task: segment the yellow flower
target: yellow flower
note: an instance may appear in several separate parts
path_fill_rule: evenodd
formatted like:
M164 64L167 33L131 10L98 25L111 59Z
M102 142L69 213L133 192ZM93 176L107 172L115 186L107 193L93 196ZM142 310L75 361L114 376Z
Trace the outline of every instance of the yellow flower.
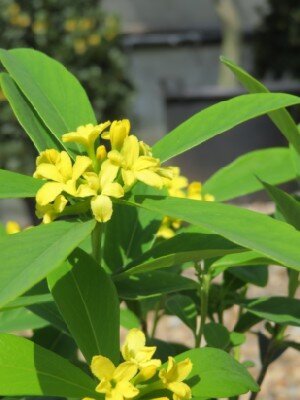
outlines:
M53 149L41 153L37 160L37 167L34 176L35 178L46 179L49 181L42 186L38 191L36 195L36 201L40 206L44 206L52 202L63 192L65 192L76 197L76 182L88 168L92 163L89 157L83 156L77 156L73 166L69 156L64 150L60 153Z
M87 172L83 175L85 182L80 185L77 192L77 197L86 197L93 196L91 203L91 208L96 220L99 222L106 222L112 217L113 207L110 197L119 198L124 197L124 191L121 185L114 181L118 171L117 167L111 166L107 159L101 166L101 169L99 175L94 172Z
M112 150L121 150L122 147L124 143L124 141L128 136L129 135L131 126L130 127L130 122L127 118L122 120L118 121L117 120L113 121L108 132L105 132L100 136L104 139L109 139L110 141Z
M168 167L172 170L173 174L173 178L170 181L167 187L169 196L182 198L186 197L186 193L185 190L188 186L188 182L187 178L181 175L180 174L180 169L177 167Z
M170 217L164 217L160 227L157 233L157 237L161 237L165 239L168 239L174 236L175 234L175 230L179 229L181 225L181 221L179 219L175 219Z
M202 186L201 182L194 181L189 184L187 190L187 196L189 199L198 200L202 200L202 193L201 195Z
M43 206L37 203L36 206L36 216L39 218L43 218L43 223L47 224L51 222L57 218L63 211L67 204L67 200L63 195L59 195L54 201L54 202L49 204L43 205Z
M189 358L177 363L173 357L168 357L168 363L166 369L162 369L159 373L159 377L164 385L166 389L167 389L173 392L173 400L185 400L191 398L191 389L187 384L183 382L189 375L192 369L192 363Z
M139 394L139 390L129 381L137 374L137 368L132 362L124 362L117 367L107 358L100 355L93 357L91 367L92 372L100 381L99 385L96 387L96 391L105 395L105 399L114 400L132 399Z
M135 328L130 330L126 337L124 344L121 350L124 360L132 363L140 369L143 376L143 380L147 380L151 378L156 372L157 368L161 365L161 361L157 359L151 359L156 350L155 346L150 347L145 345L146 341L146 338L143 332Z
M139 156L139 143L137 137L133 135L131 135L125 138L123 145L120 151L116 150L113 150L108 153L108 157L112 165L116 166L121 169L121 174L125 187L124 186L125 191L130 190L137 180L149 185L161 189L164 185L164 178L159 174L160 160L149 156Z
M75 142L83 145L84 146L88 149L94 148L93 147L96 140L104 129L106 129L110 124L109 120L107 122L100 124L97 125L89 124L83 126L79 126L76 131L67 133L63 135L62 134L62 138L63 142Z
M87 39L88 43L92 46L96 46L100 44L101 42L101 36L98 34L96 33L94 33L90 35Z
M13 221L7 221L5 229L7 234L13 234L17 233L21 231L21 227L20 226L17 222Z

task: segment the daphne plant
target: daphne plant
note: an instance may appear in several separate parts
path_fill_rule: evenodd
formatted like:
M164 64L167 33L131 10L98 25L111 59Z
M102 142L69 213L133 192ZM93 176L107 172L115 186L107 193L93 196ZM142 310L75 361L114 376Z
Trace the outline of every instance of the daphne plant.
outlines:
M31 396L123 400L171 399L175 400L233 398L248 392L251 400L255 399L270 364L288 348L299 348L299 344L287 337L289 326L300 326L299 301L295 298L300 268L299 244L300 210L298 199L273 185L297 179L299 172L300 139L297 126L285 108L300 103L298 96L268 92L266 88L243 70L228 61L223 61L252 93L211 106L190 118L151 147L132 133L129 120L98 122L84 90L76 79L59 63L41 53L28 49L0 50L0 58L4 71L0 76L1 87L18 120L39 153L33 178L0 169L0 198L34 198L41 224L23 230L12 221L0 231L0 366L0 395L8 397ZM202 185L181 176L178 168L164 164L172 158L248 120L267 113L290 143L290 147L274 148L248 153L216 173ZM268 266L276 264L288 270L287 296L274 296L267 298L249 298L248 289L250 285L265 286L268 280ZM262 320L265 324L259 333L262 365L256 383L241 355L246 332ZM265 189L277 207L275 215L265 215L221 202ZM167 342L157 338L157 325L170 315L175 316L192 332L193 339L188 344ZM225 323L224 312L234 307L239 309L233 328ZM120 326L129 330L120 353ZM24 330L32 332L31 338L23 337Z

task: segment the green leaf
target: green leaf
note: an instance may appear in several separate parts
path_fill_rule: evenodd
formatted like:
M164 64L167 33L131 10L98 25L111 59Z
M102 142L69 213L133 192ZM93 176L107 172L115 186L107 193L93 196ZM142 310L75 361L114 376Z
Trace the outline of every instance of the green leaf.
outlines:
M263 185L271 198L275 203L278 210L286 222L292 225L298 230L300 230L300 202L295 199L290 195L277 187L273 186L266 182L262 182Z
M62 147L57 139L50 133L34 110L32 106L24 96L10 76L6 73L0 73L0 85L6 98L7 98L14 113L19 122L34 144L38 152L48 149L53 148L58 150L62 150Z
M127 309L120 309L120 322L121 326L127 329L140 328L140 323L138 319L134 313L131 310Z
M60 331L69 333L66 324L61 315L59 311L57 306L54 301L50 302L31 305L27 307L28 309L38 316L49 322L54 327Z
M115 276L117 280L130 275L142 273L158 269L167 268L174 265L178 265L190 261L197 261L204 259L220 256L225 254L244 251L241 247L237 246L233 243L217 235L209 234L205 234L194 232L184 232L178 234L172 238L165 241L152 248L141 257L135 260L127 266L125 271L121 271L119 275Z
M114 207L114 212L111 220L105 225L105 235L103 247L103 260L108 270L115 271L119 269L133 260L141 256L152 246L155 240L155 236L161 224L162 217L148 210L140 209L134 209L122 204L116 204ZM138 183L133 189L133 193L138 192L144 194L157 194L159 191L143 184Z
M218 259L211 264L210 269L214 277L218 275L228 269L228 268L244 266L257 266L262 265L277 264L274 260L268 258L257 252L253 251L246 251L242 253L231 254L223 256Z
M147 298L161 296L159 295L186 290L196 289L196 285L195 281L173 273L161 271L153 271L155 272L145 273L138 275L133 275L119 281L119 275L115 276L115 281L120 298L131 300L141 300Z
M262 318L259 317L249 312L246 312L240 316L239 319L236 324L234 329L238 332L247 332L251 328L258 323L262 321Z
M204 325L204 337L208 346L211 347L222 349L226 349L230 343L230 334L226 327L218 323L211 322Z
M281 297L265 297L252 301L251 301L245 305L245 309L246 309L251 313L260 318L280 324L285 324L295 326L300 326L300 300L291 298Z
M9 235L1 240L0 254L0 258L6 262L0 268L0 306L12 301L45 277L59 266L79 243L92 231L95 225L95 220L84 222L68 222L64 221L56 222L46 225L41 225L13 235Z
M230 332L230 344L234 347L240 346L245 343L246 339L246 335L242 333L234 332Z
M188 357L193 362L193 368L189 378L186 381L192 388L193 397L207 397L211 398L220 397L231 397L246 393L249 391L257 392L259 387L243 365L234 360L231 356L222 350L211 348L200 348L190 350L175 357L177 361L181 361Z
M68 360L76 361L77 357L78 347L74 341L71 337L56 329L51 326L47 326L47 327L40 329L35 330L32 339L33 342L58 354L63 357L68 358Z
M40 304L44 303L53 302L53 298L51 294L40 294L42 295L22 296L21 296L14 300L1 307L0 310L1 311L9 310L24 307L30 306L34 304Z
M171 132L156 143L153 148L154 155L164 161L180 154L212 138L217 135L227 131L244 122L251 119L279 109L285 107L300 103L299 97L286 94L274 93L262 93L254 94L242 95L226 101L223 101L213 105L198 113L177 127Z
M96 122L95 116L92 108L84 90L76 78L62 65L53 59L42 53L32 49L20 49L8 50L0 49L0 60L4 67L34 108L49 130L60 140L63 134L75 130L78 126ZM71 149L78 149L78 146L66 144L64 147Z
M127 200L126 203L141 207L161 213L162 215L166 215L183 220L192 224L201 226L230 240L235 243L259 252L265 256L275 260L279 263L296 270L300 271L300 253L298 249L300 240L300 232L296 231L293 227L283 222L275 220L268 216L255 212L230 205L213 202L198 201L180 198L176 198L135 196L134 200ZM285 240L281 240L284 236Z
M256 266L245 266L229 268L228 272L241 280L246 283L249 283L260 287L264 287L267 285L268 281L268 267L264 265L258 265Z
M275 110L268 115L274 123L287 139L295 148L299 155L300 151L300 135L297 126L288 111L283 108L279 110ZM228 67L234 73L236 77L247 90L251 93L269 93L269 91L266 86L265 86L240 67L235 64L231 61L221 56L222 63Z
M176 316L194 332L196 331L197 321L197 310L196 305L192 299L188 296L179 294L177 294L167 299L166 304L167 311L172 314Z
M18 198L35 197L35 194L44 183L44 181L28 176L5 170L0 169L0 198Z
M147 338L147 343L146 341L147 346L153 346L157 347L154 357L159 359L163 362L167 361L169 356L174 357L183 352L187 351L188 349L187 347L182 344L168 341L164 341L156 338Z
M15 310L11 310L0 312L0 332L7 332L20 331L24 330L31 329L41 328L49 324L47 321L37 316L30 311L25 308L19 308Z
M278 184L292 180L296 178L294 167L289 149L283 147L277 148L271 148L250 152L239 157L230 164L219 170L206 181L203 187L203 192L208 193L213 195L217 201L221 201L230 200L234 198L256 192L263 189L263 185L256 177L273 184Z
M110 278L88 254L78 248L71 254L66 262L47 277L51 292L70 331L89 364L94 355L100 354L110 358L116 365L119 361L119 328L120 324L119 309L119 302L116 290Z
M68 361L52 352L43 348L28 340L20 337L6 334L0 334L0 392L2 396L53 396L79 398L88 396L94 398L99 396L95 391L95 382L87 375Z

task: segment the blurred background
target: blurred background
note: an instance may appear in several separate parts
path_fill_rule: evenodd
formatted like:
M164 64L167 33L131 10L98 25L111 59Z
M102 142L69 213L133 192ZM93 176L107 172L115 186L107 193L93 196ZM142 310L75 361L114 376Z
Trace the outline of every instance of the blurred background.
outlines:
M229 71L222 67L218 59L221 54L236 62L260 79L272 90L300 94L300 0L62 0L0 0L0 48L31 47L40 50L62 62L76 75L86 89L95 109L99 120L130 118L133 126L133 131L151 144L196 112L219 101L244 93ZM266 117L261 117L204 143L201 147L173 160L189 178L204 180L221 167L232 161L238 156L254 149L286 145L282 136ZM0 90L0 167L31 174L34 168L34 149L21 130ZM270 367L270 376L264 385L260 399L285 400L295 400L300 398L299 358L294 350L288 350L276 365ZM0 206L0 221L15 219L24 226L30 224L34 215L32 204L19 201L1 201ZM161 325L161 337L187 341L191 340L183 330L174 329L178 321L171 320L170 325ZM265 293L283 290L281 271L277 271ZM247 348L245 357L256 358L259 365L254 338L253 343ZM299 122L300 118L294 109L294 116ZM299 336L298 330L293 333Z

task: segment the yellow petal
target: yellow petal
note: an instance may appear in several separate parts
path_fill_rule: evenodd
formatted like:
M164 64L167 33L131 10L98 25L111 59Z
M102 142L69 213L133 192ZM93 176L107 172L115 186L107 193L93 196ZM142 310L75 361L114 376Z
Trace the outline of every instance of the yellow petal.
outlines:
M127 168L132 168L136 160L138 159L139 155L139 145L137 137L133 135L130 135L124 140L124 144L122 149L121 152L124 158Z
M107 196L103 195L98 195L91 200L91 207L93 214L95 218L98 222L106 222L111 219L112 214L113 210L112 203L111 199Z
M145 347L146 339L145 334L140 330L136 328L133 328L128 332L121 350L124 360L128 360L129 361L141 350Z
M118 382L121 381L125 380L126 381L130 381L136 374L138 369L136 365L131 362L123 362L116 368L113 375L113 379Z
M59 171L64 178L64 181L71 179L72 175L72 162L70 158L70 157L66 151L62 151L60 154L60 161L57 165Z
M133 398L139 394L139 390L137 388L133 386L133 384L127 381L122 381L116 384L116 391L120 393L124 398L129 399Z
M122 148L125 138L129 135L130 129L130 123L128 119L123 119L125 120L117 121L113 121L110 128L110 140L112 149L120 150Z
M97 194L97 193L98 192L93 189L87 184L81 184L78 188L76 193L76 197L80 197L83 198L87 197L94 196Z
M135 384L149 380L156 374L157 368L156 366L152 365L151 365L144 368L142 368L135 379Z
M57 196L61 194L63 190L64 186L63 184L54 182L47 182L39 189L36 195L36 201L40 206L46 205L51 202L55 200Z
M184 360L180 362L176 363L173 357L168 357L168 368L167 366L168 380L170 382L180 382L187 378L187 377L190 373L192 369L192 363L188 357Z
M205 194L204 196L204 200L207 201L215 201L215 197L213 195L209 194Z
M116 198L120 198L124 196L124 190L121 185L115 182L113 183L109 183L104 186L101 192L101 194L109 196Z
M179 399L186 400L190 399L192 396L190 387L186 384L182 382L173 382L168 385L168 389L172 391L174 394L173 398L179 400Z
M75 162L73 166L72 177L73 180L77 180L92 164L92 160L88 157L84 156L77 156Z
M135 175L138 180L146 184L147 185L160 189L163 187L163 179L156 173L152 171L148 170L145 169L145 170L135 172Z
M133 186L136 181L136 179L135 175L132 170L128 170L122 169L121 172L122 177L125 187L125 191L129 190Z
M159 160L152 157L142 156L141 156L135 161L134 165L134 169L137 171L139 171L145 169L154 167L158 167L160 163Z
M40 164L36 169L34 176L36 178L52 180L53 181L62 183L64 180L64 178L57 168L57 166L50 164Z
M21 227L20 226L17 222L13 221L7 221L5 229L7 234L13 234L17 233L21 231Z
M96 392L106 394L111 394L112 389L112 385L111 385L110 381L105 378L103 378L99 384L98 384L96 388Z
M116 150L113 150L109 152L107 156L108 158L111 162L112 163L118 166L121 166L123 161L123 157L121 153L120 152Z
M116 368L115 367L111 360L106 357L99 355L98 356L94 356L92 359L91 368L92 373L100 380L104 379L111 380L114 374Z
M101 165L101 170L99 175L100 181L100 185L102 189L109 183L112 183L115 179L117 175L119 168L119 167L114 165L108 160Z
M57 164L60 158L60 153L55 149L48 149L40 153L36 160L36 164L37 166L40 164L46 163L47 164Z
M107 156L107 152L105 147L104 145L100 145L97 149L96 151L96 155L97 159L101 162L105 160Z
M59 214L60 213L63 211L67 203L67 199L62 195L60 195L55 199L54 203L53 208L55 212Z

